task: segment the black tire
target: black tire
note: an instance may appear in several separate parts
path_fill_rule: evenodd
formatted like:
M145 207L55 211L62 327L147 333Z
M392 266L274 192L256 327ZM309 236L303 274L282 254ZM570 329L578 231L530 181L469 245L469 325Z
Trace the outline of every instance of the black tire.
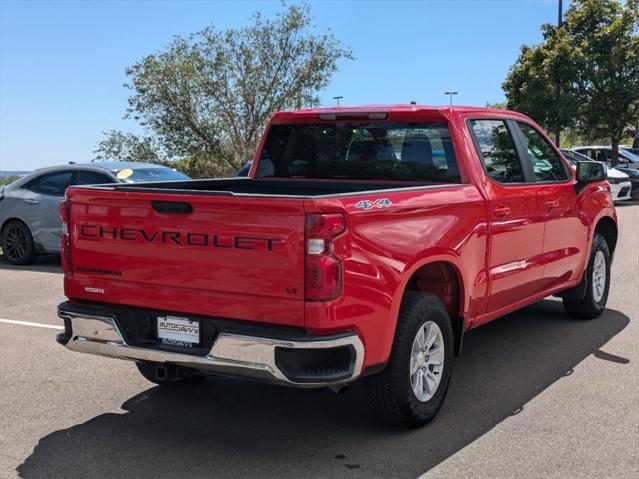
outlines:
M10 264L19 265L25 265L33 263L37 257L32 236L28 227L22 221L16 220L11 220L6 224L2 230L2 246L4 259Z
M585 290L585 295L582 299L566 298L563 299L563 304L566 311L572 317L583 319L593 319L601 315L605 308L608 296L610 283L611 257L608 245L603 236L599 233L594 234L592 249L585 275L582 281L586 281ZM606 274L604 291L599 300L596 299L593 285L594 281L594 277L593 273L595 261L598 252L601 252L605 261L605 270Z
M193 369L180 366L166 364L162 364L150 362L135 362L140 373L149 381L162 386L171 386L190 385L197 384L205 380L205 376Z
M384 422L395 426L412 429L422 426L434 418L442 405L447 392L451 376L454 353L454 340L451 322L445 307L438 297L429 293L409 291L404 294L399 316L393 346L387 365L382 372L365 378L365 386L373 407ZM420 401L413 389L410 376L411 354L414 340L419 330L428 320L436 323L442 333L444 350L444 361L440 382L433 396L424 402Z

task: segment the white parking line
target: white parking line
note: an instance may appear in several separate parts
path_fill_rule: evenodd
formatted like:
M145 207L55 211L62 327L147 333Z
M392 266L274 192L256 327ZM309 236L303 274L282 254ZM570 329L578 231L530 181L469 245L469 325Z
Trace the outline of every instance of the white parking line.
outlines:
M0 323L13 324L27 326L54 329L59 330L63 330L64 328L63 326L55 325L40 323L26 321L22 321L6 319L0 318Z
M42 275L63 275L63 271L40 271L24 270L16 268L0 268L0 274L7 273L24 273Z

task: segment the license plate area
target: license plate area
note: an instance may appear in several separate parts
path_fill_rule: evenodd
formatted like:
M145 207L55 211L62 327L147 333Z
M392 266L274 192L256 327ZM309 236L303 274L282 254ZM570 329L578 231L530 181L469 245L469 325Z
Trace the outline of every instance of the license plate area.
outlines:
M164 344L187 347L198 347L201 342L201 329L200 320L183 317L170 315L157 316L157 334L158 340Z

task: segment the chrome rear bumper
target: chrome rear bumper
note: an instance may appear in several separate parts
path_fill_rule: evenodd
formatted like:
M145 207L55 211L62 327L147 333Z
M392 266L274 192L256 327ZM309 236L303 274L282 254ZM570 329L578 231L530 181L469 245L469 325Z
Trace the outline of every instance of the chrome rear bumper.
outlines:
M364 353L364 346L357 334L323 337L305 337L299 340L281 339L270 337L260 337L219 332L208 354L201 356L128 345L120 331L114 318L67 310L61 307L58 311L58 316L65 320L66 330L64 340L60 341L67 348L73 351L114 358L136 361L144 361L173 364L196 369L205 372L224 375L246 377L298 387L316 387L331 386L349 383L358 378L362 372ZM276 350L329 350L347 347L351 352L350 366L337 377L317 375L311 378L297 379L286 373L276 359Z

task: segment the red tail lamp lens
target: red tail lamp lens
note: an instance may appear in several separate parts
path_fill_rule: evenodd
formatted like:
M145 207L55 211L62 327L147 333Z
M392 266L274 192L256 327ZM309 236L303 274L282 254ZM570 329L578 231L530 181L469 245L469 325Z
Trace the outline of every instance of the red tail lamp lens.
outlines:
M71 248L70 233L70 229L69 225L71 204L69 200L63 200L59 206L59 211L63 224L63 233L61 241L61 258L62 268L66 275L73 275Z
M345 231L345 220L343 214L309 214L306 218L306 230L307 238L312 239L329 239L338 235Z
M346 228L344 215L340 214L308 214L306 218L306 264L305 299L311 301L327 301L336 299L340 296L342 289L342 263L332 252L330 239L344 232Z

